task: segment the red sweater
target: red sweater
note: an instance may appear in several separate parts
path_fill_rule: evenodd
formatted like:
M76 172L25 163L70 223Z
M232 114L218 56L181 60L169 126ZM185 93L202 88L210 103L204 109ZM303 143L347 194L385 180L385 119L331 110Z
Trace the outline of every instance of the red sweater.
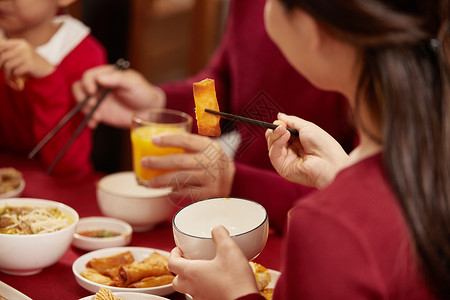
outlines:
M282 273L276 286L273 299L393 299L398 300L433 299L418 269L411 245L410 235L400 207L386 177L382 164L382 158L379 154L362 161L340 172L333 183L322 191L310 194L296 204L289 214L287 235L284 247ZM255 299L255 295L249 295L241 299Z
M106 63L106 54L102 46L91 36L87 36L75 49L66 56L53 73L43 78L27 78L24 91L15 91L6 84L3 72L0 72L0 151L26 156L76 103L72 95L71 88L73 82L81 78L84 71L95 66ZM65 174L90 171L93 169L90 157L92 144L91 137L91 131L86 127L69 149L54 170L54 174ZM84 115L80 112L64 126L61 130L37 155L45 168L50 165L83 119Z
M222 41L206 69L200 74L186 81L162 85L167 95L169 107L193 113L194 105L192 83L208 77L215 79L220 110L226 112L252 117L272 123L280 111L288 114L295 115L315 123L327 131L347 149L351 149L354 141L354 131L347 121L349 116L346 100L338 94L317 90L291 67L267 34L264 27L263 14L265 0L236 0L231 2L228 21ZM265 129L245 124L236 124L242 137L242 143L235 157L236 173L233 185L231 196L246 198L260 202L268 210L272 226L281 228L285 221L287 212L292 206L294 201L312 189L289 183L275 172L268 157L267 145L264 135Z

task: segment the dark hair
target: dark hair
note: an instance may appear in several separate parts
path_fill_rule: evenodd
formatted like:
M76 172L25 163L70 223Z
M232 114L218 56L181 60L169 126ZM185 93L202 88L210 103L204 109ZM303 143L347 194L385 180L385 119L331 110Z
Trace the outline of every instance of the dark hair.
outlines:
M298 7L314 17L324 29L361 49L361 64L362 72L358 86L356 111L362 107L367 108L373 120L379 127L381 133L368 133L383 145L384 165L409 227L420 268L431 290L439 298L450 299L450 99L450 71L444 45L448 43L449 29L449 0L285 0L280 0L288 10Z

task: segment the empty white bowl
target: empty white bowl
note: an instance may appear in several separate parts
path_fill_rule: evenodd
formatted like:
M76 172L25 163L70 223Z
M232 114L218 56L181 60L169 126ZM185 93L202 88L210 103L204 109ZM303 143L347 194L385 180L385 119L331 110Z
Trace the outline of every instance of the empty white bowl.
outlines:
M170 220L174 207L168 196L171 191L169 188L161 189L155 189L142 186L137 184L134 173L129 171L114 173L106 176L99 180L97 187L97 201L103 215L123 220L131 225L134 231L140 232L145 231L166 220Z
M72 245L80 249L90 251L110 247L126 246L130 243L132 235L132 227L124 221L118 219L106 217L86 217L79 220L73 240ZM96 231L100 230L105 230L112 233L117 233L117 236L105 237L93 237L82 235L83 232Z
M71 224L67 227L53 232L21 235L17 234L0 234L0 270L5 273L16 275L29 275L38 273L44 268L54 264L60 259L69 247L72 241L74 232L79 219L77 212L73 209L65 204L54 201L30 198L11 198L0 200L0 209L6 206L17 207L23 207L56 208L63 214L68 217Z
M196 202L186 206L177 212L173 218L172 224L175 243L183 252L184 257L191 259L211 259L215 257L216 252L215 245L211 237L211 230L218 225L222 225L229 231L230 235L239 246L248 259L251 260L257 256L263 249L267 241L269 225L267 213L263 206L256 202L248 200L236 198L214 198Z

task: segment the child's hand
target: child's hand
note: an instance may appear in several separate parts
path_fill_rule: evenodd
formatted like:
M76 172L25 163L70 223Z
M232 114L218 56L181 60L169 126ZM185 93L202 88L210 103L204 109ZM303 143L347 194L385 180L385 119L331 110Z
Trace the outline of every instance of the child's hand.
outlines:
M334 178L337 173L347 164L349 160L348 156L336 140L318 126L312 123L293 116L287 116L283 114L278 114L279 119L274 123L280 126L273 130L267 130L266 135L271 163L279 174L288 180L305 185L320 188L327 186ZM290 133L286 130L286 126L299 130L299 137L291 138Z
M56 68L52 65L36 52L34 48L26 41L22 39L10 39L2 42L0 45L0 69L4 71L6 78L10 78L26 76L37 78L44 77L52 73Z

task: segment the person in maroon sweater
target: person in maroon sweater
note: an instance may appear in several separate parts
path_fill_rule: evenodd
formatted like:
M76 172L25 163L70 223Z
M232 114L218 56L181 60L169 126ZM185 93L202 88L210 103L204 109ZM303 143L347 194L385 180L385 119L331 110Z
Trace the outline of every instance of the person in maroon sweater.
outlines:
M259 119L272 123L276 118L276 114L280 111L297 115L314 122L325 129L349 151L354 145L355 134L349 118L348 107L344 98L336 93L322 91L313 86L292 68L268 36L263 21L264 0L235 0L230 3L229 15L223 37L208 66L198 74L186 80L162 84L159 89L149 83L139 74L130 70L122 73L111 71L111 66L101 67L86 72L82 80L73 87L77 99L82 100L88 94L95 95L98 83L103 86L115 88L111 95L103 104L90 125L95 126L98 121L116 126L129 127L132 110L143 107L165 106L193 114L194 104L192 84L205 78L213 78L215 82L219 106L222 111ZM155 178L151 183L154 188L173 184L172 177L188 172L195 175L189 184L201 185L203 192L196 194L196 199L202 199L218 196L231 196L251 199L262 203L268 210L272 226L281 229L284 223L288 209L292 207L292 202L312 189L294 184L284 179L274 171L266 154L267 145L264 136L264 129L239 123L241 124L223 124L222 129L227 138L223 138L221 144L211 144L211 139L196 135L168 137L162 137L158 142L162 145L183 145L191 155L176 155L181 161L172 157L149 157L142 163L149 168L160 168L179 169L180 171ZM233 162L219 167L205 155L207 149L217 151L216 160L220 160L222 149L227 150L234 149L240 140ZM189 189L178 189L177 194L188 199L191 195ZM239 133L226 135L227 131ZM229 128L234 125L235 132Z
M322 188L298 201L289 213L283 253L282 273L275 287L272 299L450 299L450 114L450 57L446 53L450 33L448 14L450 10L448 1L346 0L268 0L266 6L266 26L271 37L295 69L320 88L339 91L346 96L353 111L360 140L358 147L347 157L323 130L315 125L300 118L279 113L276 129L266 131L270 160L279 174L293 182L313 184ZM190 294L195 299L261 299L252 271L244 255L222 225L212 230L217 252L213 260L186 260L180 248L174 248L169 259L169 269L177 274L172 285L177 291ZM341 161L341 165L330 164L320 153L332 150L331 156ZM298 129L300 138L292 138L285 126Z
M0 84L0 152L11 153L25 157L76 103L71 91L72 83L80 78L85 70L106 63L106 54L104 49L90 34L90 29L80 22L68 15L57 15L59 10L71 4L75 0L42 1L26 0L0 1ZM85 128L53 170L53 174L62 175L84 174L93 170L91 159L92 140L90 128ZM48 168L72 135L83 118L83 114L79 113L44 146L37 156L44 169ZM15 84L14 78L19 78L20 85Z

